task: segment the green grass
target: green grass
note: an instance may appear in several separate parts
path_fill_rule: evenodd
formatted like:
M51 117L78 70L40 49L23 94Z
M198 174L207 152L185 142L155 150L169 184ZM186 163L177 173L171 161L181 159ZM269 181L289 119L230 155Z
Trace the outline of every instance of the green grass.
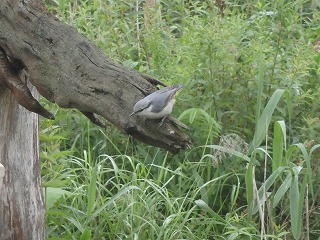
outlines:
M47 209L46 222L48 239L268 239L316 239L320 237L319 224L319 170L318 166L319 150L319 69L320 57L314 45L320 33L320 14L314 1L226 1L224 17L220 16L215 1L185 1L177 0L149 1L53 0L49 6L50 10L63 21L75 27L105 51L106 55L128 67L144 72L170 84L183 82L186 86L179 94L173 114L190 127L188 134L193 138L194 148L174 156L160 149L154 148L135 141L109 124L105 131L93 125L77 111L61 109L54 105L50 105L51 111L56 112L56 121L41 120L41 151L43 184Z

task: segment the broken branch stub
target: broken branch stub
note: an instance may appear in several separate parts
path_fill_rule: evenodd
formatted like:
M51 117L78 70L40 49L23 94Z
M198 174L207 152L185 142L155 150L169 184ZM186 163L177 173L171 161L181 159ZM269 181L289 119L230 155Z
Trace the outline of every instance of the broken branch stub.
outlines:
M178 129L171 121L166 122L161 128L157 129L158 121L146 120L135 116L129 117L135 103L146 95L156 90L155 85L162 82L135 71L127 69L120 65L109 60L101 50L91 43L88 39L81 35L72 27L60 21L48 12L39 0L22 1L16 0L1 2L0 9L0 46L5 52L9 59L22 63L28 74L30 82L36 87L40 94L49 100L57 103L60 107L75 108L91 116L97 114L103 117L125 132L147 144L163 148L174 153L190 146L191 142L189 137Z
M14 68L14 67L9 61L3 49L2 50L0 46L0 84L4 85L6 88L10 89L15 98L18 102L21 105L27 109L49 119L54 119L54 116L39 104L39 103L32 95L30 91L25 82L20 79L20 73L19 69Z

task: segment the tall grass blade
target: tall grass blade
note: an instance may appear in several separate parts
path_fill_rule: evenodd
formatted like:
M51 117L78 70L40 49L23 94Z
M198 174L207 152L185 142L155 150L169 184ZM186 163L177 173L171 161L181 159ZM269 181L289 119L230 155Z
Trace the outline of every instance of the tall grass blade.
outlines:
M277 89L273 94L268 102L259 119L257 123L253 140L249 149L249 153L250 153L255 149L260 146L260 145L265 138L266 134L266 132L270 123L273 113L282 95L285 91L286 90L281 89Z
M293 177L291 182L290 191L290 216L291 224L292 234L295 239L299 239L301 235L302 212L302 208L300 200L299 187L299 178L298 178L300 170L303 168L299 167L294 167L293 170ZM303 206L303 202L302 200L302 204Z
M87 229L86 228L80 237L80 240L89 240L91 237L91 230Z
M88 187L88 200L87 211L87 215L90 216L94 209L96 200L96 190L97 172L97 165L96 165L92 168L91 173L90 184Z
M247 202L249 210L250 213L254 212L253 211L254 203L254 199L253 195L254 191L253 192L254 184L254 164L251 162L250 162L247 167L247 170L245 175L246 193ZM250 216L250 214L248 215Z
M273 198L272 208L273 206L273 208L277 207L278 204L283 197L287 192L291 185L292 179L292 175L293 174L289 173L276 192Z
M142 190L138 187L133 185L125 187L122 189L116 194L109 199L109 200L104 203L98 208L92 214L89 219L90 220L91 220L100 214L100 212L104 210L104 209L115 201L123 195L127 194L129 191L134 190Z
M222 222L223 223L226 221L218 214L211 209L207 204L207 203L200 199L196 200L195 199L195 204L200 207L200 208L204 210L211 215L211 217L218 221Z
M257 84L258 88L257 91L256 110L256 118L255 116L256 123L256 127L258 124L258 120L261 113L262 103L262 96L264 83L265 65L264 57L261 53L258 57L258 63L259 61L258 67L259 65L259 70L257 78Z
M259 196L258 203L261 207L264 203L266 201L264 192L269 190L271 186L275 183L276 180L286 168L285 167L281 167L275 170L266 180L259 189L258 192L258 198ZM260 206L255 206L252 210L252 214L256 213L258 211L258 207Z
M244 154L240 152L223 146L215 145L206 145L207 148L209 148L217 150L222 152L227 153L234 156L238 157L248 162L250 162L250 158Z
M272 170L273 172L280 167L285 165L284 161L283 160L283 153L286 149L286 126L284 120L275 122L274 127L274 132L273 149L273 153Z
M308 178L308 180L310 187L312 197L314 195L313 190L313 183L312 179L313 173L312 175L311 158L311 154L312 152L310 151L309 155L306 148L302 143L298 143L291 146L292 147L292 151L290 151L290 155L289 156L293 153L293 151L297 148L301 151L304 161L306 164L306 172L305 174ZM306 186L301 186L304 187Z

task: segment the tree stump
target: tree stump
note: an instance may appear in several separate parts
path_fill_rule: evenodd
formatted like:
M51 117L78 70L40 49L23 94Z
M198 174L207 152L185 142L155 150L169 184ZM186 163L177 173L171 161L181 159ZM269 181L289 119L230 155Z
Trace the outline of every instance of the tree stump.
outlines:
M40 240L44 239L45 225L44 216L45 212L42 195L39 153L38 120L38 115L27 110L19 105L12 95L10 91L0 87L0 163L4 166L5 170L2 187L0 191L0 240ZM35 90L32 86L32 91L35 96Z

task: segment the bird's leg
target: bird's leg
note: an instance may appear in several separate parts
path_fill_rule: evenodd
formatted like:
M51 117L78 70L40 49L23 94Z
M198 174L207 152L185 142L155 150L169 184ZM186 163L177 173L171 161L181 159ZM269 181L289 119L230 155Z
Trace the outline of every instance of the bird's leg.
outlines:
M186 125L181 122L177 119L169 115L167 118L167 119L175 124L175 125L184 129L190 130L190 128Z
M166 116L163 118L162 119L157 128L158 129L161 127L168 116Z

